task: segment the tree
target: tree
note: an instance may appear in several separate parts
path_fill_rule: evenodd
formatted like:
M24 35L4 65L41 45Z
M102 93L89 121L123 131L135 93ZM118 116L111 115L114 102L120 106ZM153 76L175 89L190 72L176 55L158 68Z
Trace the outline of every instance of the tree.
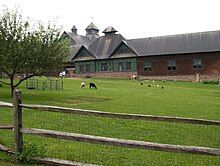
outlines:
M24 20L21 14L17 11L10 11L6 9L0 17L0 73L4 74L8 77L10 81L8 82L0 80L0 83L2 83L10 86L12 95L15 88L21 84L21 83L29 78L36 76L46 75L51 72L58 71L62 68L61 67L65 60L65 58L69 53L69 41L60 37L61 30L54 25L49 24L45 27L42 23L38 22L36 26L31 26L31 22L28 18ZM19 75L19 80L15 80Z

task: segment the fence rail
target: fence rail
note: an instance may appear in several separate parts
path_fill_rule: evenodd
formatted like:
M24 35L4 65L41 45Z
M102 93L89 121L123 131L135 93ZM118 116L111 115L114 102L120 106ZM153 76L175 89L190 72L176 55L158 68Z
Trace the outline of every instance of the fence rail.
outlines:
M11 126L0 126L0 129L13 129L15 127Z
M14 126L0 126L0 129L14 129L14 148L15 152L13 152L8 148L0 144L0 151L4 151L10 153L21 153L23 145L23 138L22 134L28 134L46 137L76 141L84 142L117 146L135 148L157 150L162 151L177 152L198 154L220 156L220 149L214 148L203 147L193 146L183 146L179 145L163 144L152 142L148 142L142 141L121 139L88 135L79 134L59 131L47 130L43 129L27 128L22 128L22 108L31 109L48 112L54 112L63 113L84 115L93 116L114 118L135 120L158 121L164 122L179 123L195 124L206 125L220 125L220 121L214 120L199 119L178 117L162 116L147 115L135 114L129 114L119 113L105 112L90 110L77 109L61 107L41 105L22 104L21 99L21 92L15 89L14 93L13 104L4 102L0 102L0 107L9 108L14 108ZM62 162L62 160L49 158L37 158L45 163ZM71 161L66 161L67 163L71 163ZM36 158L32 160L38 160ZM65 163L62 164L65 165Z
M22 133L41 136L67 140L83 142L99 144L111 145L115 146L126 147L155 150L164 151L180 152L196 154L218 155L220 155L220 149L208 148L204 147L190 146L183 146L177 145L163 144L148 142L143 141L129 140L113 138L96 136L80 134L65 132L49 130L30 128L24 128L20 130Z
M0 151L6 152L7 153L14 154L14 152L9 148L1 144L0 145Z
M60 107L41 105L35 105L21 104L21 107L31 109L43 111L56 112L57 112L72 114L88 115L92 116L105 117L116 118L134 120L138 120L157 121L169 122L182 123L198 124L211 125L220 125L220 121L214 120L206 120L202 119L186 118L179 117L161 116L148 115L134 114L115 113L109 112L105 112L90 110L75 109L71 108Z
M147 115L137 114L130 114L118 113L106 112L90 110L77 109L71 108L59 107L55 106L37 105L24 104L20 104L20 106L24 108L42 111L49 112L56 112L72 114L87 115L91 116L106 117L123 119L136 120L156 121L168 122L181 123L197 124L208 125L220 125L220 121L214 120L199 119L191 118L178 117L164 116ZM0 107L4 107L13 108L13 105L9 103L0 102Z

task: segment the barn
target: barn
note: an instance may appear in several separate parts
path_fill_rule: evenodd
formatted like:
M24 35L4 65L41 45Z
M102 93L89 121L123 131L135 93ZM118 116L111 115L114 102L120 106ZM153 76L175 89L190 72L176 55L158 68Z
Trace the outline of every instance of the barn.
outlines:
M133 39L127 39L119 33L118 33L116 29L112 27L108 27L103 31L104 35L99 36L99 30L92 22L86 29L86 34L85 36L77 34L77 29L74 25L70 32L64 32L62 36L71 39L71 51L66 64L65 67L68 76L73 77L124 77L128 78L133 75L149 79L193 80L220 79L220 31L213 31L183 34L153 37Z

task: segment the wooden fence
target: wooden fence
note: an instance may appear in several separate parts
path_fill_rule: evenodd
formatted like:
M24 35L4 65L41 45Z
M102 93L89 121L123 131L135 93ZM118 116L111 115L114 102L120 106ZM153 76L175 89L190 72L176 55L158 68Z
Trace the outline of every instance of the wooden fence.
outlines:
M22 108L31 109L42 111L56 112L63 113L74 114L78 114L92 116L107 117L125 119L138 120L155 121L159 121L175 123L181 123L209 125L216 125L220 126L220 121L189 118L174 117L164 116L142 115L138 114L130 114L116 113L87 110L60 107L40 105L36 105L22 104L21 96L21 92L15 89L14 95L13 104L10 103L0 102L0 107L10 108L14 109L14 126L0 126L0 129L13 129L14 133L14 151L8 148L3 145L0 145L0 151L4 151L8 153L13 153L18 154L22 152L23 143L23 139L22 134L27 134L36 135L44 137L48 137L67 140L84 142L117 146L135 148L157 150L162 151L166 151L187 153L207 155L220 156L220 149L214 148L191 146L172 145L168 144L163 144L151 142L131 140L119 139L115 138L103 137L88 135L49 130L42 129L28 128L22 128ZM42 163L63 164L67 161L68 165L79 165L83 163L80 163L50 158L38 158L36 157L32 159ZM92 165L90 164L84 164L87 165Z

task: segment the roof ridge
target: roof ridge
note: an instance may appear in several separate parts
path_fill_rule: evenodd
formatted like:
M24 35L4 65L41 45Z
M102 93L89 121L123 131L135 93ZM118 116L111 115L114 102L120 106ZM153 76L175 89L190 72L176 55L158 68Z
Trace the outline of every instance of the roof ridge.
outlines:
M195 32L178 34L165 35L157 36L152 36L140 38L128 39L127 38L128 41L142 39L149 39L153 38L168 37L173 37L183 35L181 36L188 35L193 35L198 34L211 33L220 32L220 30L212 30L214 31L209 31Z

